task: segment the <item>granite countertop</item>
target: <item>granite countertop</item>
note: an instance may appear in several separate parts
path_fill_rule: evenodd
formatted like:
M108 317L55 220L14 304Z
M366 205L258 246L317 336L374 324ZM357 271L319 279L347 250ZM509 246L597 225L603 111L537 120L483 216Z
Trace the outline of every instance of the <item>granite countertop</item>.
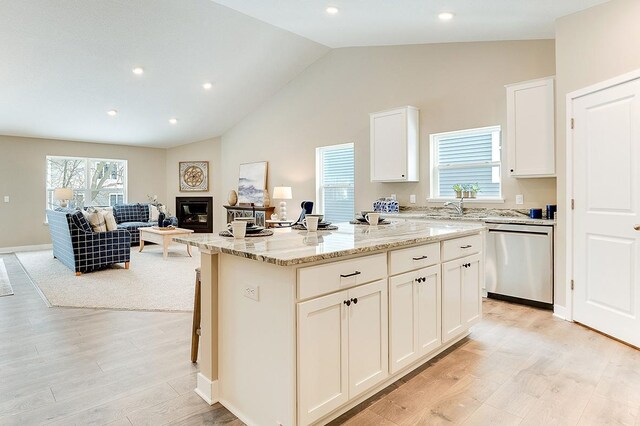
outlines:
M466 223L436 223L393 221L388 225L371 226L342 223L338 224L339 229L334 231L321 231L314 233L289 229L273 229L275 235L267 237L249 237L237 240L212 234L192 234L188 236L174 238L174 241L214 252L230 254L282 266L291 266L356 254L366 253L465 236L475 234L486 228L481 225Z
M465 214L462 216L456 215L452 208L435 207L429 208L419 208L402 208L399 213L382 213L383 216L389 218L444 221L477 222L534 225L556 226L556 220L540 219L533 219L528 216L528 211L515 209L496 209L474 208L465 208Z

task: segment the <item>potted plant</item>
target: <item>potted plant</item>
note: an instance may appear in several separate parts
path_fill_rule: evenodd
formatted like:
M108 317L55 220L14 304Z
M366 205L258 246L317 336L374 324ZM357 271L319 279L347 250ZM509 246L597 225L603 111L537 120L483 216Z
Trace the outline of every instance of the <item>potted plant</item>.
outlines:
M462 184L462 194L464 198L471 198L471 185L469 184Z
M477 193L480 192L480 187L478 183L473 183L468 186L469 194L469 198L476 198Z
M462 198L463 194L462 193L464 189L462 185L460 184L454 184L452 188L456 194L456 198Z

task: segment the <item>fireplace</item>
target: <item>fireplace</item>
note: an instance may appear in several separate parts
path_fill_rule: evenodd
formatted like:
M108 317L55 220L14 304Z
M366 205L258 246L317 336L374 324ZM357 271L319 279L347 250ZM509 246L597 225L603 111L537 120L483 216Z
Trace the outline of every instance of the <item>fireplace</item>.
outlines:
M176 216L178 220L178 225L180 228L191 229L198 233L209 233L213 232L213 197L176 197Z

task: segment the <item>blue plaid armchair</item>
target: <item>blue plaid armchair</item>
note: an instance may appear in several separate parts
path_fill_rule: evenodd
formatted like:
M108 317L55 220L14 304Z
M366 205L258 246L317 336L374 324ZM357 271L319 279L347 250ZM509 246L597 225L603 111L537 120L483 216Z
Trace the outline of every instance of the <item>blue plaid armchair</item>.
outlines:
M125 270L129 268L130 257L131 235L126 229L119 229L112 231L95 233L81 211L61 210L46 210L53 247L53 256L78 275L85 272L90 272L117 263L125 263Z

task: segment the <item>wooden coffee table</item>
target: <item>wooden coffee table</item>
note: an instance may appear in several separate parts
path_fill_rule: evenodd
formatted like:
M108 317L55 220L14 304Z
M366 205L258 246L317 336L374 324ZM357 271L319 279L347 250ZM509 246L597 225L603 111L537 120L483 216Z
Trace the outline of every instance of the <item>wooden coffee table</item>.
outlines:
M162 245L163 249L163 258L166 259L168 255L168 248L174 237L189 235L195 231L181 228L167 229L160 229L156 227L139 227L140 237L140 245L139 252L143 251L145 241ZM188 254L191 258L190 246L186 244Z

